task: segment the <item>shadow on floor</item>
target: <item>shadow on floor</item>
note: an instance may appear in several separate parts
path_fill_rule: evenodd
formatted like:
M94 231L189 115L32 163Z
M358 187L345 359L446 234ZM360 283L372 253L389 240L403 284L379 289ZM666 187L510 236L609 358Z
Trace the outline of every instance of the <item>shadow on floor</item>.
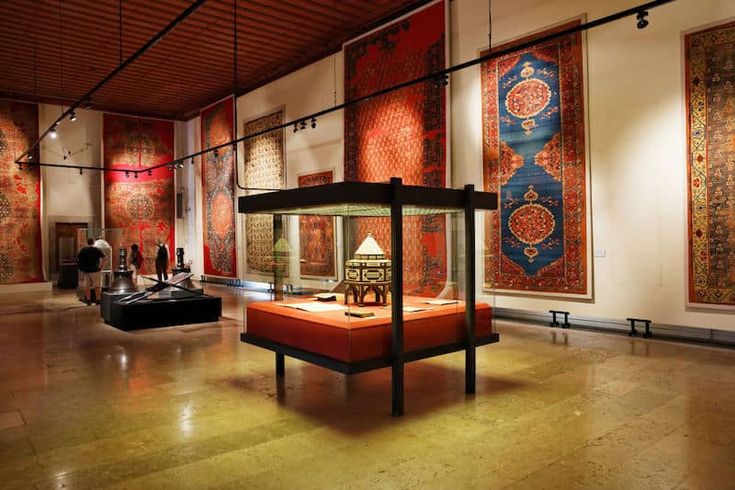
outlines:
M262 393L287 410L292 411L343 433L357 435L381 429L404 421L408 422L442 411L450 412L464 409L481 401L485 402L522 388L526 384L496 376L477 375L477 393L471 396L464 393L465 376L463 368L432 364L430 360L408 363L405 368L405 415L394 419L390 414L391 400L391 369L385 368L355 375L347 376L316 366L287 358L285 379L277 380L274 371L259 371L250 376L242 376L228 379L225 383L236 389Z

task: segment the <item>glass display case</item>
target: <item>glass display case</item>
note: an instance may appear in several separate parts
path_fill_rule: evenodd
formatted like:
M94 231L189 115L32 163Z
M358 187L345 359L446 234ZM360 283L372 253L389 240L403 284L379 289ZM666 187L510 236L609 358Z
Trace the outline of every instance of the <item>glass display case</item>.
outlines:
M475 392L475 348L500 340L492 325L493 296L487 293L476 302L477 285L482 277L476 270L482 262L483 247L475 244L476 212L491 212L497 208L497 194L478 192L471 186L459 190L404 185L397 177L389 183L345 182L239 197L239 213L272 215L272 228L273 298L247 305L241 341L274 351L277 378L285 376L285 356L301 359L348 375L390 366L392 373L392 415L403 414L403 365L408 362L458 351L465 351L466 393ZM283 270L289 270L288 287L283 284ZM333 261L333 270L323 266ZM298 289L299 295L288 293Z
M77 242L80 248L86 246L88 238L94 240L94 245L105 253L100 276L100 282L102 289L108 289L112 282L113 278L113 270L117 269L119 265L119 255L117 252L119 248L125 246L123 242L123 230L120 228L81 228L77 230ZM80 273L79 283L83 285L83 280Z

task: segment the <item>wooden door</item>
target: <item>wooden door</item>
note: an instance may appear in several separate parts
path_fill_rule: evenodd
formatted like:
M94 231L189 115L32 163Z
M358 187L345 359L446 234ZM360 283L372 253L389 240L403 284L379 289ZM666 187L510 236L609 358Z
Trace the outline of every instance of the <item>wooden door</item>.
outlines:
M56 255L51 262L51 272L54 273L59 271L60 252L59 247L60 239L65 238L69 238L73 239L73 254L76 255L81 247L87 244L79 244L77 238L77 230L81 228L88 228L88 223L78 223L56 222L54 243L56 250Z

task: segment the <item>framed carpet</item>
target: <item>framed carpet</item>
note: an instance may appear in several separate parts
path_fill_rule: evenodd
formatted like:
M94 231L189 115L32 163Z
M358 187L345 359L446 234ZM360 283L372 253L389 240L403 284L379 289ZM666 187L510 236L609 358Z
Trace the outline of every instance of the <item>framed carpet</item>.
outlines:
M11 284L37 282L43 281L42 257L40 191L41 178L39 168L34 166L31 170L21 170L14 163L16 158L34 142L38 136L38 105L0 100L0 284ZM38 155L36 151L34 161L38 161Z
M685 52L688 149L688 224L689 260L688 301L691 305L709 307L735 307L735 184L735 89L735 21L722 25L685 35Z
M300 273L302 278L331 279L337 279L336 263L337 261L335 241L335 217L305 215L299 217ZM307 187L328 184L333 182L333 170L327 170L298 176L298 187Z
M277 130L243 141L244 178L245 187L263 189L282 189L286 187L286 172L282 130ZM273 274L273 254L274 240L272 215L247 215L245 219L246 251L246 271L252 274ZM283 124L284 112L280 110L245 123L243 135L249 135ZM288 237L285 225L284 225L283 236ZM282 271L284 276L288 276L288 268Z
M202 183L204 223L203 230L204 274L223 277L237 277L235 222L235 172L233 151L230 146L214 152L208 152L202 159ZM234 100L230 97L201 111L201 148L206 149L234 140Z
M578 33L488 61L481 66L481 82L483 129L483 170L485 191L499 193L499 210L486 220L485 287L498 291L569 295L591 298L589 274L587 181L582 36ZM576 21L533 36L540 37L580 23Z
M345 144L344 168L346 181L385 182L394 176L403 178L404 184L445 187L447 179L446 87L439 83L422 83L349 107L344 110ZM431 4L345 45L345 99L350 100L446 67L446 5L443 0ZM444 289L447 277L447 221L444 215L409 217L404 220L404 287L407 294L420 295L436 295ZM387 252L390 243L389 220L382 218L361 218L352 220L350 227L352 253L370 231Z
M118 172L104 172L104 194L105 228L123 228L122 242L130 254L130 246L135 243L139 246L144 259L142 272L148 274L154 273L157 244L159 240L167 244L169 249L169 263L173 265L175 256L172 252L175 248L175 190L173 173L164 167L152 170L150 175L146 172L139 174L137 178ZM127 170L141 170L172 160L174 156L174 122L168 121L104 114L103 119L103 165L108 168L115 168Z

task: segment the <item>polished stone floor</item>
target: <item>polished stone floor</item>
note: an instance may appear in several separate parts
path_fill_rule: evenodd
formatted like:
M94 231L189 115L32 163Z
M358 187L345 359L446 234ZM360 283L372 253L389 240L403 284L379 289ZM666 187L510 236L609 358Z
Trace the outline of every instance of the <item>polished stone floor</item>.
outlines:
M226 318L218 323L125 333L100 323L97 308L80 305L71 294L3 295L0 299L0 488L336 488L691 488L735 488L735 351L611 335L500 323L501 342L478 350L478 393L470 398L463 394L463 355L459 353L410 364L406 368L406 416L390 418L390 371L383 370L347 377L287 358L285 387L276 389L273 354L238 342L244 304L264 298L211 286L208 291L224 296Z

